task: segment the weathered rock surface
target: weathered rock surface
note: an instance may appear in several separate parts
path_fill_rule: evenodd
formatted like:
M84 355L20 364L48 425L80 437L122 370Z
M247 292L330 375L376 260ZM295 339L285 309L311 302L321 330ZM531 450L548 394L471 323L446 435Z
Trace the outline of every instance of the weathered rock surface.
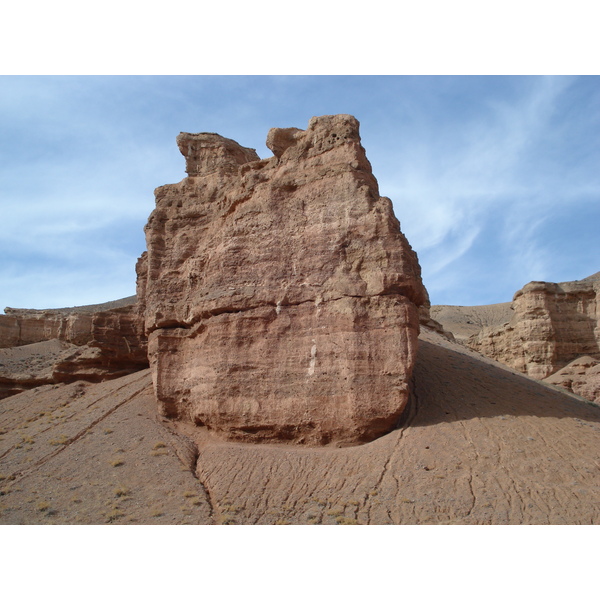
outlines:
M509 322L497 328L485 328L478 334L468 339L467 344L474 349L537 379L543 379L561 369L580 356L600 357L600 281L597 274L585 280L561 283L531 282L515 294L512 304L513 316Z
M147 344L143 329L143 324L136 304L129 303L122 305L118 302L108 303L112 308L102 305L51 310L5 309L6 315L0 315L0 398L45 384L82 380L97 382L122 376L148 367Z
M270 130L267 143L276 156L261 161L254 151L215 134L181 134L176 141L186 160L188 177L179 183L156 189L156 206L146 226L147 250L138 263L138 296L149 339L149 355L155 390L163 415L204 425L231 438L255 441L271 440L315 444L365 442L393 429L407 402L419 328L419 307L427 302L417 258L402 233L390 200L379 196L378 187L360 140L357 120L347 114L312 118L306 131L293 128Z
M58 339L79 345L87 343L93 339L94 320L94 313L104 313L123 308L125 314L132 313L137 300L135 296L125 298L101 304L90 305L56 309L35 309L5 308L4 315L0 314L0 348L6 348L25 345L54 339Z
M570 363L550 376L544 379L545 382L562 387L590 401L595 402L600 404L600 360L587 356L581 356Z

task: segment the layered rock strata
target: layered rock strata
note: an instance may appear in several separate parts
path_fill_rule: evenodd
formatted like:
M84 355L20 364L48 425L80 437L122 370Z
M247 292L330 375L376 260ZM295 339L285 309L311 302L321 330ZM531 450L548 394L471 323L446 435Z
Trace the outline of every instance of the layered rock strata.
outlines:
M98 307L49 310L5 309L6 314L0 316L0 398L43 384L71 382L78 380L97 382L122 376L148 367L147 344L137 304L130 303L116 308L94 311Z
M512 304L513 315L509 322L499 327L482 329L479 333L470 337L466 342L470 347L537 379L543 379L563 368L579 357L585 356L600 360L600 278L597 274L585 280L561 283L531 282L515 294Z
M145 320L155 392L163 415L206 426L230 438L252 441L284 441L313 444L365 442L393 429L407 403L419 328L419 306L427 303L417 258L401 231L390 200L379 195L378 186L360 142L358 121L347 114L312 118L306 131L294 128L269 130L267 144L275 156L262 160L251 150L216 134L181 134L176 141L186 160L187 179L155 190L156 206L146 226L147 251L138 262L138 296Z
M550 376L544 379L545 382L564 388L592 402L600 404L600 360L587 356L581 356L570 363Z

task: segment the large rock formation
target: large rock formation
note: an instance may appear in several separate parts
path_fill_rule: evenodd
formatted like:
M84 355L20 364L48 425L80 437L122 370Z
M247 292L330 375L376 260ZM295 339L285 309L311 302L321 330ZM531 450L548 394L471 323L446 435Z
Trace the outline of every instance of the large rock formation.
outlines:
M513 315L509 322L499 327L484 328L477 334L470 337L466 342L470 347L537 379L543 379L562 369L579 357L586 356L592 359L600 359L600 272L584 280L561 283L531 282L516 293L511 304ZM576 367L580 371L584 365L577 363Z
M138 296L145 320L155 392L163 415L204 425L231 438L256 441L285 440L308 444L355 443L370 440L394 428L407 402L419 327L419 307L427 302L417 258L401 232L389 199L381 197L358 134L359 124L351 115L312 117L306 131L294 128L270 130L266 143L275 156L261 161L254 151L213 133L181 134L176 140L186 160L188 177L179 183L156 189L156 206L146 226L147 251L138 263Z
M135 297L103 305L60 309L38 310L5 308L5 315L0 315L0 398L43 384L70 382L80 380L98 382L132 373L148 367L147 344Z

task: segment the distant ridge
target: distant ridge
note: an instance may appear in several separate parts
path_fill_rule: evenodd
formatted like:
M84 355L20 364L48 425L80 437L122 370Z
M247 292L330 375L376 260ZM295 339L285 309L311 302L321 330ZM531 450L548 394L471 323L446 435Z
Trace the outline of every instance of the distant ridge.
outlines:
M63 314L86 313L100 312L135 304L138 296L134 295L128 297L113 301L97 304L62 308L42 309L32 309L12 308L8 307L4 309L5 314L41 313L48 314Z
M589 276L582 280L580 281L600 281L600 271L599 271L594 274Z

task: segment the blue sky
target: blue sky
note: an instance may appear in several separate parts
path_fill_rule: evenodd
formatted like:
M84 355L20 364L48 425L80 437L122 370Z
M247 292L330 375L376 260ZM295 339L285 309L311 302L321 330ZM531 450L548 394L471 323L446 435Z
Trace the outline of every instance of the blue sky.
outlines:
M269 127L305 127L313 115L350 113L360 120L362 140L382 194L391 198L404 233L417 253L432 303L470 305L510 301L514 292L530 280L562 281L580 279L600 270L598 235L600 220L600 76L377 76L0 76L0 205L4 219L0 232L0 306L46 308L104 302L135 293L135 261L145 248L143 227L154 206L153 188L179 181L185 176L184 163L174 140L179 131L213 131L256 149L262 158L272 155L264 144Z

